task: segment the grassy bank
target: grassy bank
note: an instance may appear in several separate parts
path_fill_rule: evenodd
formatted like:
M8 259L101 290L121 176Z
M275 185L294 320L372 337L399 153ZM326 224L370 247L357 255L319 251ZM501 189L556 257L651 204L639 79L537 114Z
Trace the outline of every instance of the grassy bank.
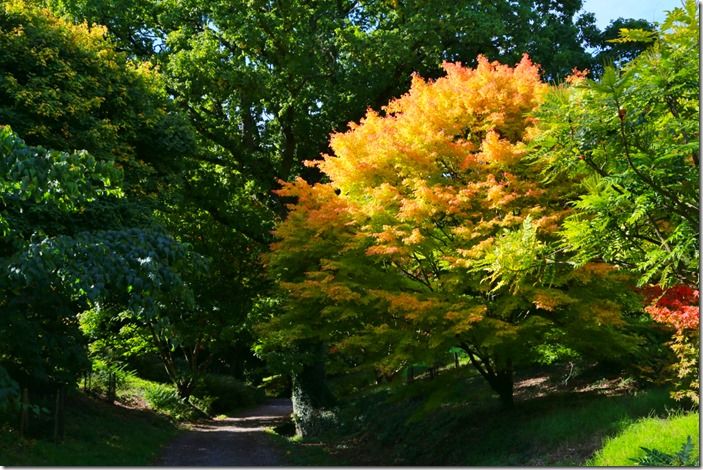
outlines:
M162 446L178 433L177 426L164 417L147 410L129 409L109 404L97 399L75 392L67 397L65 439L62 443L56 443L46 438L38 439L34 438L20 439L15 430L4 428L0 434L0 465L15 466L19 465L38 466L48 465L53 466L142 466L151 464Z
M603 447L587 464L597 466L622 466L635 465L637 461L645 456L645 451L643 447L656 450L670 454L678 453L690 435L694 449L691 455L700 456L699 441L699 414L695 413L675 415L669 418L662 418L652 417L642 419L628 426L617 435L607 440Z
M379 388L363 397L340 407L337 420L323 438L300 441L288 438L286 444L290 459L304 465L335 465L340 461L355 465L561 466L584 465L610 436L614 436L642 417L667 415L667 409L675 406L664 389L635 390L619 388L618 380L598 381L565 390L551 390L545 377L525 378L523 383L539 385L518 391L518 400L513 410L501 409L496 398L482 380L474 377L463 378L457 372L406 386Z
M16 427L0 424L0 465L41 465L62 466L67 465L106 466L110 465L129 466L150 465L162 446L178 432L178 423L192 421L219 414L229 414L243 407L251 406L263 400L264 393L229 376L212 374L205 375L188 403L180 399L173 385L143 379L130 372L118 371L116 383L117 406L96 397L104 397L107 389L105 374L94 374L89 393L74 390L69 393L66 405L65 441L57 444L51 440L53 427L52 404L47 404L44 413L30 423L29 437L20 439Z

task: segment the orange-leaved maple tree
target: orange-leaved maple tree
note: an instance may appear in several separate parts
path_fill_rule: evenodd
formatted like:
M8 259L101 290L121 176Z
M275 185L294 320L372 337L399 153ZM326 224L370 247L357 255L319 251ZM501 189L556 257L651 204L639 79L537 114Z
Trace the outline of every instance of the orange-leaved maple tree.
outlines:
M317 166L330 182L312 186L300 179L284 185L280 195L296 198L287 219L278 226L269 265L288 297L283 312L266 328L270 335L277 328L279 344L297 337L322 337L337 350L372 360L376 368L390 375L416 360L429 360L454 346L461 347L507 406L512 404L514 366L538 359L548 348L564 348L606 355L632 347L635 341L618 330L624 324L621 314L630 297L618 288L621 274L605 264L588 264L575 271L553 246L560 220L570 211L564 201L570 187L553 183L548 190L540 185L540 170L529 157L529 143L534 127L530 114L539 105L548 86L539 79L538 68L526 56L514 68L479 57L475 69L445 62L446 75L430 83L415 75L410 91L378 112L371 109L359 123L331 137L332 154L307 164Z

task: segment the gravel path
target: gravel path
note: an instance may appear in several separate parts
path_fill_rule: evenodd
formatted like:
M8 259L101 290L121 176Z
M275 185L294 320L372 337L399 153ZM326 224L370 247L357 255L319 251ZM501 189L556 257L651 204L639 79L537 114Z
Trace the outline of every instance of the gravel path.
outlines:
M162 450L160 457L156 460L155 465L162 466L276 466L285 465L282 457L269 436L263 430L281 423L293 412L290 399L273 399L262 405L255 408L224 419L212 420L194 425L190 430L178 437Z

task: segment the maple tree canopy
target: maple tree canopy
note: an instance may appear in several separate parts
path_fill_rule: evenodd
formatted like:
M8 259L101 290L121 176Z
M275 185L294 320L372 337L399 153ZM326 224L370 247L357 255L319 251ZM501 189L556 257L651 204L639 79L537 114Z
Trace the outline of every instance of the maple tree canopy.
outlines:
M306 164L319 167L330 182L311 186L302 179L284 184L278 195L296 198L286 221L278 226L270 264L289 296L288 311L298 313L272 322L279 328L296 325L287 336L318 337L326 330L339 347L368 352L377 349L376 366L387 371L457 345L465 349L480 372L490 381L512 382L512 365L517 361L531 361L550 336L563 339L572 325L578 325L580 341L587 348L604 350L600 342L613 343L614 328L623 324L621 317L623 294L605 292L618 282L593 288L607 277L621 276L609 266L590 262L576 271L553 247L560 221L570 212L563 197L570 190L555 183L548 190L541 185L540 167L528 156L528 144L535 126L530 114L539 105L548 87L539 78L538 67L526 56L513 68L479 57L476 69L445 63L446 76L430 83L415 75L410 91L377 112L370 109L363 120L331 138L332 154ZM364 318L344 333L338 322ZM322 320L310 321L315 312L322 312ZM333 323L323 329L326 317Z

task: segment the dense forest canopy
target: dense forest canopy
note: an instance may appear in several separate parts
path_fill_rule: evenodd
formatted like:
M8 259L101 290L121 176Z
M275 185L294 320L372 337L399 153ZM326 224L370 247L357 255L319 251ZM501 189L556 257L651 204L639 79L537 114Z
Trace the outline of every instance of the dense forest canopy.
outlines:
M110 0L1 0L0 5L0 287L0 411L9 409L23 387L74 386L86 370L125 367L175 386L182 400L190 399L209 373L227 374L256 385L279 375L293 392L298 431L305 434L337 399L380 382L400 383L416 364L442 367L450 353L462 353L508 407L513 405L513 377L523 367L569 360L600 361L626 366L660 359L662 330L672 346L677 398L697 400L699 237L698 25L694 0L671 12L662 25L621 17L601 31L580 0L423 1L353 0L298 1Z

